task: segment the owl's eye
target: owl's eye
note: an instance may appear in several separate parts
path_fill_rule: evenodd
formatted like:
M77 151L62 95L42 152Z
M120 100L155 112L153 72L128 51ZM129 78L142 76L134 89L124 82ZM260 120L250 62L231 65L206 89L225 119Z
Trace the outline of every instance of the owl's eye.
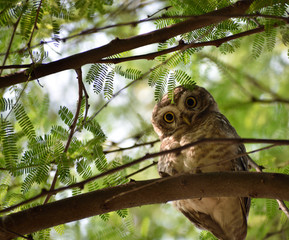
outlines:
M188 108L193 108L197 105L197 101L195 97L191 96L192 97L188 97L185 101L185 103Z
M164 121L168 123L172 123L174 120L174 113L170 112L166 112L168 113L165 113L163 117Z

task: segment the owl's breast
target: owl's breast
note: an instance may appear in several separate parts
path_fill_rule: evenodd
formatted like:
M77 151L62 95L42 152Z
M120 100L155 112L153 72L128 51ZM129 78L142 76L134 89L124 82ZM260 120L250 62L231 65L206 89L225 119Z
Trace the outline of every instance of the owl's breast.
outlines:
M186 149L182 151L184 168L183 167L184 172L197 173L206 172L230 171L234 170L233 162L238 152L238 146L219 143L204 142L191 147ZM215 131L202 131L201 133L193 132L189 132L186 134L184 134L180 141L181 146L185 145L191 142L194 142L200 139L207 138L229 137L227 136L218 136L210 134Z
M161 156L158 165L158 169L162 177L164 174L173 175L180 173L194 173L207 172L230 171L234 170L234 165L232 160L235 158L238 152L238 146L219 143L206 142L187 148L180 152L175 152ZM207 138L214 138L233 137L223 133L213 125L207 124L206 130L200 127L194 131L188 131L181 135L174 135L163 139L161 146L162 151L176 148L191 143L195 142L200 139Z
M181 151L183 152L175 152L161 156L158 162L158 171L162 177L163 176L169 175L171 176L180 173L189 172L189 169L185 169L186 165L184 160L185 156L185 152ZM163 151L177 148L181 146L180 141L171 136L167 138L163 139L161 146L161 151Z

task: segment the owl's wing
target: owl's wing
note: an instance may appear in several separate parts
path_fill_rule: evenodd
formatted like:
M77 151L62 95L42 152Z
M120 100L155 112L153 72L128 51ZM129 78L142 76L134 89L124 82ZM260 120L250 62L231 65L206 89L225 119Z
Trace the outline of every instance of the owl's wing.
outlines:
M248 166L248 159L251 158L247 155L240 157L236 159L237 163L236 165L242 168L235 171L248 171L249 167ZM241 204L243 211L245 217L247 218L250 208L251 203L251 199L247 197L243 198L240 198ZM242 144L240 144L238 150L239 150L238 153L241 154L246 152L245 146Z
M239 138L239 136L226 117L222 114L216 111L215 115L216 115L215 119L218 123L220 132L221 135L232 137ZM237 171L248 171L249 169L248 162L250 161L247 159L251 158L247 155L243 156L240 156L233 160L235 164L234 165L234 170ZM244 197L246 198L240 198L240 201L245 219L247 218L249 211L251 202L250 198ZM237 155L241 155L247 152L246 151L244 144L239 144L238 146Z
M189 212L184 210L185 209L179 209L196 227L207 230L211 232L218 238L222 239L225 235L225 234L220 226L217 222L212 219L210 215L200 212L195 211L191 209Z

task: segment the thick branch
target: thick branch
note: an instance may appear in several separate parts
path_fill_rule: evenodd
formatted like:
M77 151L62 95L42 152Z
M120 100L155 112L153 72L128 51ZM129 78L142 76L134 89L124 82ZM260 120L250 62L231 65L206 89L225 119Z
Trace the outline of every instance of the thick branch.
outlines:
M274 144L274 146L283 145L289 145L289 140L262 139L238 138L211 138L207 139L201 139L182 146L177 148L170 149L158 152L153 153L149 153L144 156L122 165L108 170L92 177L76 183L66 186L60 187L60 188L48 191L43 191L39 194L31 198L7 208L0 210L0 214L2 214L13 210L25 204L27 204L49 194L56 194L63 191L74 188L80 188L82 189L84 185L108 175L115 173L124 169L140 163L148 159L151 159L159 156L164 155L171 153L177 153L185 149L198 145L198 144L213 143L235 144L246 143L257 143ZM226 158L224 161L228 161Z
M202 47L209 46L213 46L218 47L222 45L223 43L231 41L246 36L262 32L265 30L264 26L260 26L260 27L243 32L239 33L226 37L215 40L203 42L199 42L185 43L181 40L178 45L167 49L151 53L127 57L119 58L118 58L103 59L97 62L102 63L113 63L115 64L123 62L137 60L144 59L151 60L159 56L170 53L180 50L185 50L185 49Z
M209 25L216 24L229 18L228 14L234 14L239 15L244 14L254 0L244 0L222 9L216 10L198 17L199 18L194 17L185 21L169 26L165 28L153 31L148 33L125 39L115 39L108 44L103 46L56 61L47 64L43 64L32 70L32 73L28 74L29 70L24 71L9 75L0 78L0 88L7 87L19 83L32 80L69 69L77 69L86 64L94 63L106 57L147 45L160 42L163 42L171 38L187 32L189 32ZM215 17L210 17L211 14Z
M161 179L155 179L138 182L132 182L128 184L87 193L44 205L32 208L0 218L0 239L10 239L15 236L10 232L15 232L22 235L27 234L47 228L96 215L121 209L151 204L162 203L173 200L191 198L216 197L243 197L247 196L257 198L267 198L289 200L289 190L288 192L289 179L289 175L270 173L242 172L221 172L217 173L207 173L175 176Z

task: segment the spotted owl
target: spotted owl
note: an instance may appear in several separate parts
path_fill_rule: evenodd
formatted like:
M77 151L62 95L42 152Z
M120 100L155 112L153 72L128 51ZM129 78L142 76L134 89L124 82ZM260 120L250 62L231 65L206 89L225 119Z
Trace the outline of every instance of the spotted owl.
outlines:
M174 99L173 103L166 94L162 99L154 108L152 115L152 124L161 141L161 150L173 149L204 138L240 138L235 130L224 115L220 113L217 103L209 92L205 89L199 86L195 86L191 90L181 86L174 89ZM199 228L208 230L218 238L224 240L240 240L245 239L247 232L247 218L250 206L250 199L237 197L217 197L213 198L191 199L178 200L173 202L174 206ZM240 171L248 171L248 156L239 156L246 152L245 148L243 144L225 144L215 142L199 144L177 153L173 153L161 156L158 163L158 171L161 177L170 176L183 173L189 173L193 174L205 172Z

